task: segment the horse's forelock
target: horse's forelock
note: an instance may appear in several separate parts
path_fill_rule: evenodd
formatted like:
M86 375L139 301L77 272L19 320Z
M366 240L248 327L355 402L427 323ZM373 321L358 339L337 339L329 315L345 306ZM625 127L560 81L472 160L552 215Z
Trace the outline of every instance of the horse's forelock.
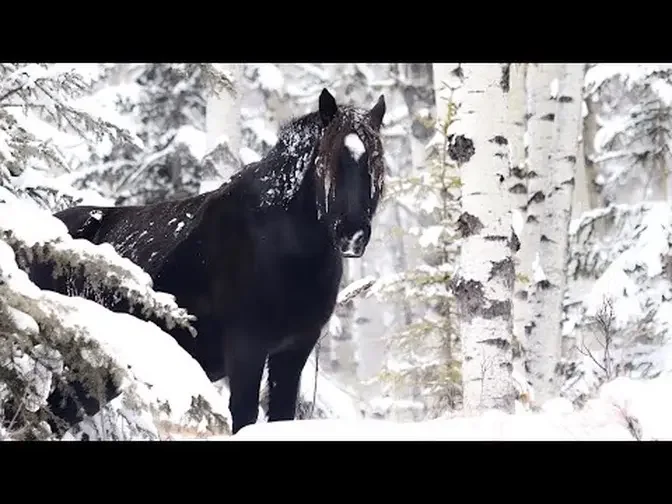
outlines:
M329 201L333 196L336 169L338 165L341 145L345 136L342 130L336 125L332 123L325 131L317 147L315 163L315 171L318 206L322 215L328 211L329 207Z
M370 134L365 136L364 142L368 156L368 166L371 179L371 199L380 199L384 190L384 181L385 167L383 147L379 132L371 131Z
M334 195L335 178L340 160L340 154L346 137L354 132L364 145L368 158L368 167L371 180L371 199L378 199L381 195L384 188L384 174L385 170L382 141L379 133L367 119L366 111L346 106L340 108L338 114L324 131L317 148L315 163L315 173L318 191L318 204L322 212L328 211L329 201Z

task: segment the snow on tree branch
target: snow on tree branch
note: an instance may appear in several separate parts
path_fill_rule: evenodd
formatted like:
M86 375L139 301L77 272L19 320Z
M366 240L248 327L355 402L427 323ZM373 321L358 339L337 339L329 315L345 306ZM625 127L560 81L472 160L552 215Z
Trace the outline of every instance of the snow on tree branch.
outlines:
M185 76L190 76L199 73L202 83L208 92L213 92L218 94L223 91L229 92L235 96L237 93L237 87L239 83L235 81L234 77L220 64L205 64L201 63L197 64L191 63L189 64L172 64L173 68L180 72Z
M669 69L670 65L666 64L636 64L596 64L586 72L585 80L586 92L591 94L600 88L603 84L609 80L617 77L621 78L624 82L631 85L646 78L659 71Z
M166 427L181 426L217 434L230 433L230 421L226 399L216 391L198 364L170 337L153 324L138 319L130 315L114 313L94 302L83 298L65 296L49 291L40 291L16 265L12 249L0 240L0 332L3 336L0 348L0 403L4 412L12 412L11 418L5 418L3 422L6 435L13 439L46 439L52 435L44 421L52 413L46 402L52 383L68 395L70 382L74 379L84 383L88 393L100 399L104 397L105 382L110 379L122 390L122 394L104 409L118 417L112 426L103 425L102 437L141 439L157 439Z
M127 131L124 127L93 111L81 109L75 101L90 91L93 82L80 74L76 68L63 64L0 64L0 120L11 140L3 143L10 148L3 155L11 173L17 175L24 171L28 160L37 157L45 159L49 165L56 166L64 171L70 171L63 154L63 147L52 141L54 137L69 133L91 142L98 142L106 137L115 143L129 143L142 146L141 140ZM39 127L35 120L39 120L43 123Z
M62 222L45 211L34 208L30 205L18 202L12 203L0 203L0 235L13 249L25 267L50 263L57 275L66 269L79 270L86 279L86 289L97 298L103 298L109 290L114 293L114 301L118 302L125 298L132 310L139 309L142 315L154 317L164 322L169 330L177 326L183 327L195 336L195 330L191 325L194 316L188 314L185 309L177 306L173 295L153 291L151 277L139 267L130 261L118 255L110 244L95 245L85 240L73 240Z
M664 356L668 335L672 329L672 284L669 279L670 263L669 258L672 247L672 214L666 202L647 202L636 205L614 205L584 213L581 218L572 222L570 233L570 253L568 273L571 280L569 298L565 303L565 318L563 333L575 347L574 362L568 367L563 394L577 400L590 393L607 377L629 374L635 376L654 376L669 365L669 358ZM606 363L602 362L607 345L609 349ZM601 356L598 360L599 365L595 363L595 356ZM608 319L608 332L604 322Z
M116 117L144 142L141 149L134 145L102 143L86 162L86 169L60 176L74 187L91 189L114 197L116 204L145 204L169 198L178 198L199 193L201 181L217 176L216 170L207 161L207 141L205 117L206 100L209 93L231 92L234 82L215 64L159 64L125 65L120 64L109 70L111 75L105 83L80 102L87 109L105 105L106 114Z
M339 291L337 299L337 304L344 304L367 290L374 285L377 279L374 275L370 275L351 283Z

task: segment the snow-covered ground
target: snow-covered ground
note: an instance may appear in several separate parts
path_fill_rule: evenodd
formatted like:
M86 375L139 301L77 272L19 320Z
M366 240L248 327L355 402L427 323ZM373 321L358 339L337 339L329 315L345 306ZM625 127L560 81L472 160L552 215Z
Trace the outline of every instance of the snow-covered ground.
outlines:
M212 441L263 441L328 440L378 441L445 440L594 441L672 440L672 401L668 399L672 390L672 373L652 380L638 380L618 378L603 386L598 397L590 401L580 410L575 410L567 399L550 400L539 413L526 412L510 415L497 411L489 411L474 417L458 417L420 422L396 423L391 421L366 419L306 420L266 423L261 422L245 427L232 437L216 436L201 438Z

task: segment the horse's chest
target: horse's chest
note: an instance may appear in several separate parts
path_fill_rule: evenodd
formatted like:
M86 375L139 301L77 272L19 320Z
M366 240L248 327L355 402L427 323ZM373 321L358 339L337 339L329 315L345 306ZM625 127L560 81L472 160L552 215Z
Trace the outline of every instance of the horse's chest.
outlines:
M323 325L330 317L335 303L342 272L342 266L338 257L326 250L315 254L280 255L259 270L257 305L264 311L260 315L277 327L292 331L309 330Z

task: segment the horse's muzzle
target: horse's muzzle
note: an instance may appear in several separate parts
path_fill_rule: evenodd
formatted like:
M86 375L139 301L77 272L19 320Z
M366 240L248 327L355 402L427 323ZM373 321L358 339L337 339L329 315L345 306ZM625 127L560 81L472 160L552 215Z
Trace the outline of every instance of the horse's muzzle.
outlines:
M360 258L364 254L367 244L364 232L358 230L352 237L345 237L340 240L338 244L338 248L342 256L346 258Z

